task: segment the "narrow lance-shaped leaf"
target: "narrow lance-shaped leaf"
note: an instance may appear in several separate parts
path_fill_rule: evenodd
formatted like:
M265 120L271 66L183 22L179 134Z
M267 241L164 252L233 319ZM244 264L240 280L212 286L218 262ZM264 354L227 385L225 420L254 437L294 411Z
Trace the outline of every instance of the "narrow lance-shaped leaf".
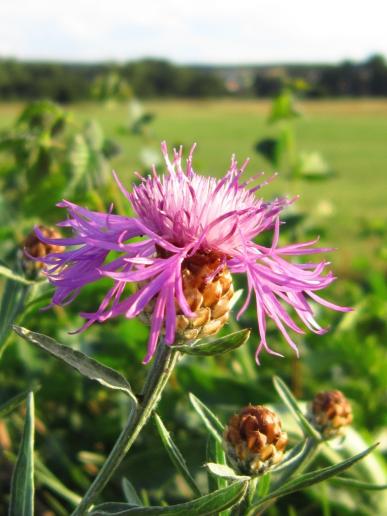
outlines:
M169 433L158 414L154 414L154 417L157 429L163 444L172 462L191 488L193 492L196 496L201 496L201 492L196 483L190 472L183 456L180 451L176 445L173 441Z
M27 407L24 427L22 439L13 473L11 487L11 496L9 508L9 516L33 516L34 512L34 460L33 456L34 448L34 397L32 392L30 392L27 399Z
M218 442L222 443L222 435L224 430L224 426L213 412L202 402L194 395L190 392L189 397L190 401L193 407L200 417L208 430Z
M287 455L282 463L271 471L275 479L272 484L273 489L284 484L303 464L307 463L309 459L318 447L318 443L313 439L307 438L292 449Z
M14 323L16 318L22 310L24 303L30 289L30 287L17 282L13 280L8 279L5 284L0 301L0 358L8 342L7 337L11 328L12 323Z
M5 417L9 414L22 403L28 398L29 394L32 391L25 391L8 400L0 406L0 419Z
M347 469L370 453L379 444L375 444L362 452L338 464L317 470L301 475L297 478L287 483L281 487L273 491L267 496L263 498L257 503L252 506L246 516L253 516L265 506L267 502L273 499L279 498L310 486L328 479Z
M271 483L271 474L272 473L268 472L262 476L258 478L258 486L257 493L259 497L262 497L267 495L270 489Z
M207 356L222 354L233 350L245 344L249 338L251 331L250 329L244 329L215 340L207 339L202 339L195 344L190 345L186 344L173 347L184 353L192 355Z
M60 344L53 339L45 335L34 332L22 327L13 326L14 330L18 335L67 364L89 379L96 380L101 384L109 388L123 391L130 397L133 403L138 403L127 380L117 371L100 363L81 352Z
M247 488L247 482L236 482L224 488L201 497L189 502L167 507L158 506L150 507L133 507L133 505L118 503L106 503L98 506L89 514L92 516L105 516L114 514L117 516L142 516L147 514L151 515L180 516L195 515L206 516L218 514L221 511L237 504L242 500L245 495Z
M136 491L134 487L128 479L124 478L122 480L122 489L124 493L127 502L131 505L143 507L143 504Z
M82 499L81 496L67 488L39 459L37 456L35 459L35 473L37 482L42 484L46 486L57 495L63 499L69 502L74 507L78 505Z
M206 463L214 463L223 465L227 465L225 453L222 445L219 441L214 438L212 434L209 434L207 443L206 456ZM212 475L208 472L208 480L209 490L212 491L225 487L227 484L227 480L221 477Z
M369 490L373 491L386 490L387 488L387 484L375 484L358 480L353 478L343 477L335 477L331 479L332 483L339 486L343 486L363 490Z
M7 267L0 264L0 276L2 276L25 285L30 285L34 283L36 283L35 282L24 277L14 272L10 269Z
M317 430L311 425L304 415L295 398L291 392L282 379L277 376L273 378L274 385L279 395L291 412L295 417L303 432L305 436L310 437L318 441L321 441L321 436Z
M250 480L249 476L240 475L237 473L230 467L226 465L214 463L207 463L206 466L210 473L216 477L219 477L228 480L236 480L241 481L245 480L246 481Z

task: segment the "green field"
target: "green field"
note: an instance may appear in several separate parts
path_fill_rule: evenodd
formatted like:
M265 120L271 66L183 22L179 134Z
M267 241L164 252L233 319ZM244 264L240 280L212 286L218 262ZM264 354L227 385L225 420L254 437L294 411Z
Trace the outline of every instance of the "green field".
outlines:
M330 228L328 232L329 240L340 249L335 258L336 265L344 268L360 255L373 253L373 239L359 239L359 232L364 222L374 220L380 226L387 217L386 195L387 153L387 100L339 100L306 102L302 105L303 117L295 121L296 132L299 150L320 151L338 174L332 180L321 182L287 182L279 169L279 178L262 192L265 197L269 198L277 193L300 194L299 206L306 209L320 221L325 218L324 225ZM275 128L268 125L266 120L270 107L269 102L248 100L244 101L223 100L209 101L172 101L153 101L145 104L145 108L155 115L149 139L151 145L157 147L159 141L165 139L172 145L184 144L188 148L194 141L198 143L195 162L197 171L207 174L221 175L227 168L231 154L235 153L241 162L248 156L252 159L247 174L263 170L272 173L271 166L254 152L254 142L275 132ZM70 106L77 119L96 118L103 125L106 135L119 141L124 151L115 161L114 166L123 177L130 181L133 171L139 167L139 150L144 141L122 130L128 123L128 114L126 106L117 106L110 109L92 104ZM20 110L21 105L8 104L0 106L0 128L11 122Z

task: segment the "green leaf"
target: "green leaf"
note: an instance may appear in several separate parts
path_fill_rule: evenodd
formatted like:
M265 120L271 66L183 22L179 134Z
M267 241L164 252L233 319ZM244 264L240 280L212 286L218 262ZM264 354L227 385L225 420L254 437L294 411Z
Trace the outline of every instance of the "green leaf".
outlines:
M37 482L41 483L50 489L56 494L68 502L75 507L79 504L82 498L80 496L69 489L41 462L37 456L35 459L35 471Z
M311 425L304 415L295 398L282 379L277 376L276 375L273 379L274 386L276 389L279 395L296 419L305 436L316 440L321 442L321 436L319 432Z
M252 506L246 516L253 516L270 500L279 498L328 479L347 469L367 455L379 444L377 443L358 454L333 466L330 466L304 474L273 491L267 496L263 498L257 503Z
M185 354L204 356L208 356L226 353L241 346L246 343L249 338L251 331L250 329L245 329L233 333L215 340L209 339L201 339L198 343L191 345L186 344L173 347Z
M229 302L229 306L230 310L232 310L243 294L244 290L243 288L236 290L233 295Z
M172 462L183 477L186 481L196 496L201 496L201 492L196 483L190 472L183 456L178 448L173 441L169 433L158 414L154 414L154 417L157 429L163 444Z
M248 484L247 482L236 482L224 488L201 497L189 502L167 507L160 506L150 507L134 507L131 505L111 503L99 505L90 513L93 516L105 516L113 514L120 516L141 516L146 514L155 515L163 514L167 516L171 515L175 516L178 515L182 516L193 515L202 516L218 514L221 511L237 504L242 500L246 492Z
M226 456L222 444L220 443L210 434L208 437L206 453L206 463L214 462L222 465L226 465ZM228 481L221 477L212 475L208 470L207 473L208 488L210 492L226 487L228 485ZM219 513L219 516L229 516L231 511L227 509Z
M268 160L273 167L279 167L282 151L282 144L281 139L277 138L265 138L255 143L255 151L260 154L266 159Z
M189 395L189 399L193 407L198 414L202 420L207 429L218 442L222 444L222 435L224 430L224 426L213 412L202 402L194 395L191 392Z
M283 461L275 468L273 468L272 473L275 477L275 480L272 485L274 489L282 485L301 467L314 452L318 446L315 440L310 438L308 438L295 446L293 448L285 457ZM276 476L280 473L279 477Z
M273 100L271 113L268 122L272 123L280 121L287 120L300 116L300 112L296 109L294 96L290 90L285 89Z
M0 264L0 276L3 276L7 278L22 284L29 285L34 284L35 282L24 277L12 271L12 270L7 267Z
M33 516L34 512L34 460L33 456L34 446L34 397L32 392L30 392L27 399L27 408L23 433L22 439L13 473L11 487L11 496L9 508L9 516Z
M122 480L122 487L124 494L125 497L127 501L130 505L139 506L143 506L143 504L136 491L134 487L128 479L124 478Z
M218 477L229 480L247 481L251 480L249 476L239 475L230 467L226 465L214 463L208 463L205 465L211 474Z
M353 478L341 477L336 477L331 479L331 482L336 485L355 488L355 489L368 490L387 490L387 484L374 484L366 482L361 481Z
M0 406L0 419L4 418L5 417L9 414L16 408L24 401L27 399L31 391L25 391L8 400Z
M14 325L13 328L16 333L24 339L36 345L36 346L52 355L78 371L80 373L90 379L95 380L106 387L122 391L130 397L134 404L137 404L137 401L128 382L120 373L109 367L105 366L81 352L60 344L53 339L45 335L33 332L25 328Z
M270 489L271 483L271 474L272 473L268 472L258 479L258 486L257 493L259 497L262 497L267 495Z
M0 358L7 345L7 337L10 330L10 327L22 309L27 295L31 287L22 284L13 280L7 280L3 289L0 307Z
M295 164L293 173L298 176L300 176L305 179L313 180L317 180L326 179L333 175L332 169L320 153L316 152L302 152L298 157L296 164Z

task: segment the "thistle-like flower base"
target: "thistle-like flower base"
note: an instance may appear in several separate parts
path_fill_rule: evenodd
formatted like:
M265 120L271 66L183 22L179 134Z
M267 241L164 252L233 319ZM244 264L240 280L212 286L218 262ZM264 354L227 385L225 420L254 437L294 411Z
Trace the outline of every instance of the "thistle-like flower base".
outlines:
M181 340L192 340L217 334L228 320L231 308L231 302L234 292L231 273L225 264L222 255L211 253L198 253L182 262L182 288L189 307L196 315L192 319L177 311L176 322L176 332ZM140 316L141 320L147 324L150 324L156 301L152 299Z

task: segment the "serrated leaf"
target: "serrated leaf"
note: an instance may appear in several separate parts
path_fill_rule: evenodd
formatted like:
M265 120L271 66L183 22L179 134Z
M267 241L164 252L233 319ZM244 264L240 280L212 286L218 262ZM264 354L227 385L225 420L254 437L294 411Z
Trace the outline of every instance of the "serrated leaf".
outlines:
M182 352L190 355L205 356L209 356L226 353L239 347L246 343L249 338L251 331L250 329L244 329L215 340L207 339L202 339L195 344L190 345L186 344L173 347Z
M0 406L0 419L4 418L28 398L29 394L32 391L25 391L8 400Z
M201 496L201 492L190 472L183 456L180 451L176 445L173 441L169 433L158 414L154 414L154 417L157 429L163 444L172 462L175 466L179 473L181 474L196 496Z
M218 477L229 480L246 481L250 480L250 476L240 475L237 473L230 467L226 465L214 463L208 463L204 464L211 474Z
M321 436L319 432L311 425L304 415L296 399L281 378L276 375L273 379L273 383L279 395L296 419L303 432L306 437L310 437L318 441L321 441Z
M247 516L253 516L270 500L279 498L328 479L347 469L370 453L379 444L375 444L362 452L336 465L330 466L304 474L273 491L267 496L263 498L249 509Z
M124 494L125 497L128 503L134 506L138 506L142 507L144 505L143 504L131 482L128 479L124 478L122 480L122 487Z
M29 330L25 328L14 325L13 328L16 333L24 339L34 344L41 349L75 369L84 376L90 379L97 381L101 384L109 388L122 391L129 396L134 404L138 403L127 380L117 371L100 363L81 352L60 344L50 337Z
M221 511L237 504L243 499L247 489L247 482L236 482L224 488L201 497L189 502L167 507L160 506L150 507L134 507L131 505L110 503L97 506L90 514L93 516L105 516L113 514L120 516L142 516L146 514L152 515L179 516L195 515L206 516L217 514Z
M336 485L348 487L363 490L376 490L374 491L383 490L387 490L387 484L374 484L366 482L361 481L353 478L341 477L336 477L331 479L331 482Z
M34 459L33 455L34 447L34 397L32 392L29 392L27 400L27 407L24 427L22 439L17 458L12 477L11 488L11 493L9 509L9 516L33 516L34 512Z
M189 395L189 399L193 407L200 417L208 430L216 440L220 443L222 443L222 435L224 430L224 426L214 413L202 402L194 395L191 392Z

